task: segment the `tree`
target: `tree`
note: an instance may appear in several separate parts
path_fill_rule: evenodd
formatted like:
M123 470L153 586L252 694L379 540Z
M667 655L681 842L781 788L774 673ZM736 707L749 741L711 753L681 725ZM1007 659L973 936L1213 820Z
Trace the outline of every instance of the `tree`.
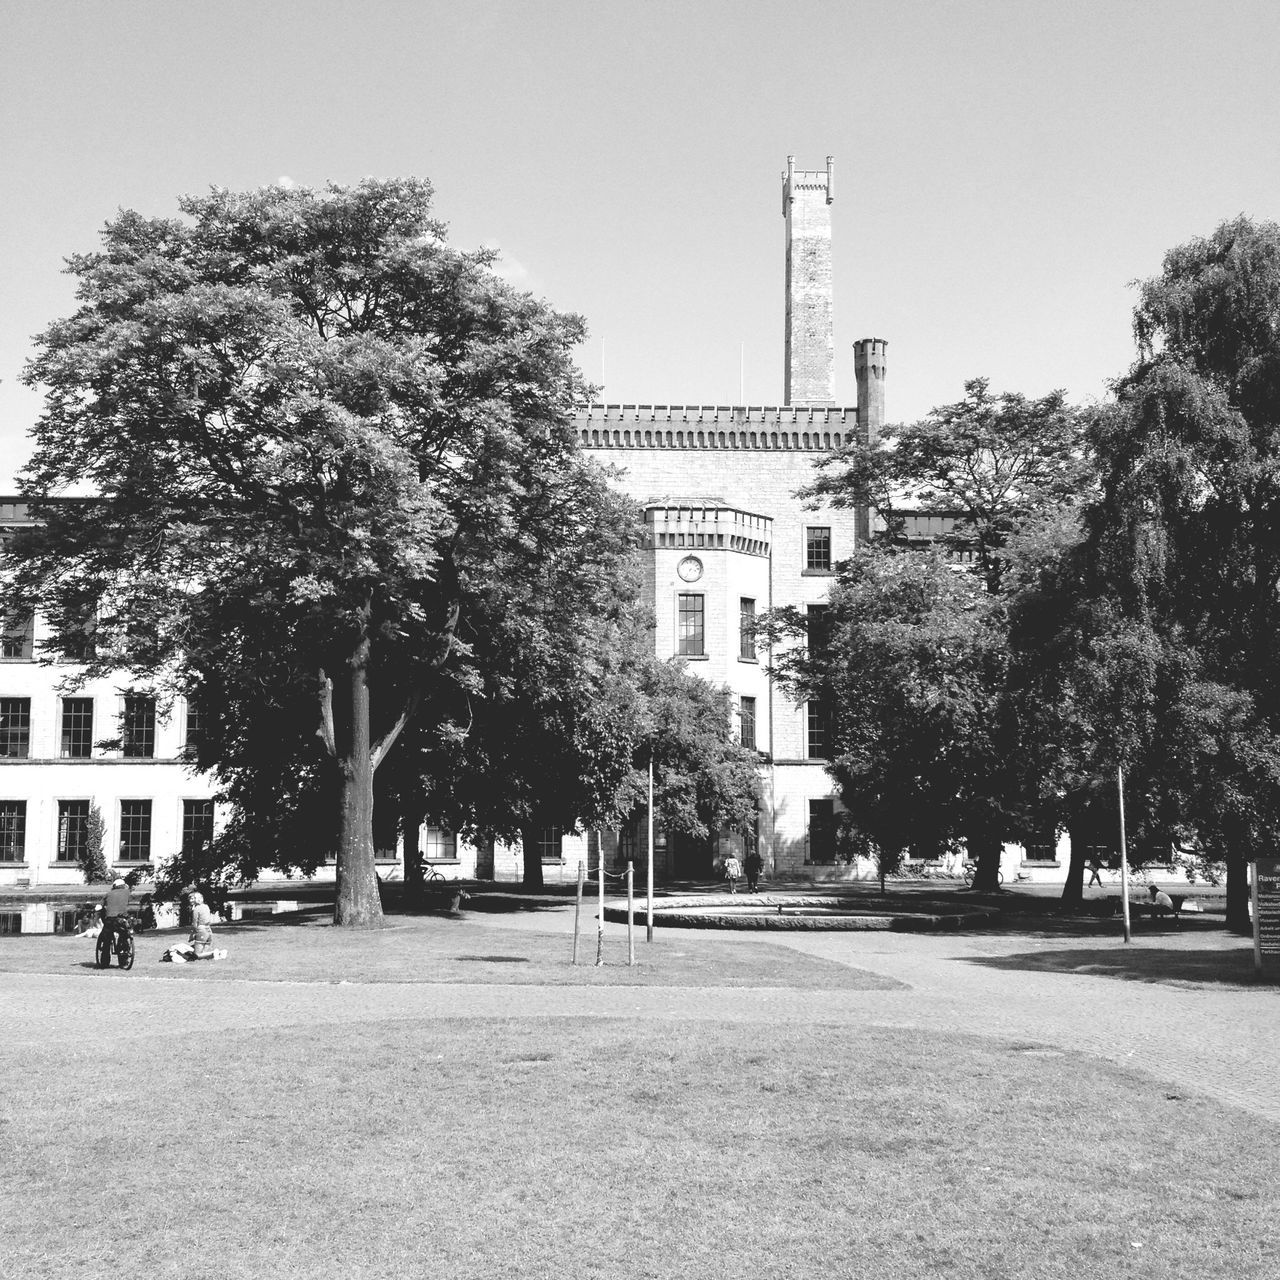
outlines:
M937 513L954 518L954 527L938 540L945 546L972 552L993 590L999 585L1000 553L1011 533L1029 516L1065 502L1078 501L1089 480L1078 413L1067 405L1060 390L1034 401L1016 393L992 394L985 378L967 380L962 401L937 407L918 423L885 427L876 440L854 441L821 461L819 478L804 492L810 497L824 497L843 507L873 507L885 527L876 535L879 541L905 546L905 512Z
M1280 226L1240 217L1166 254L1161 274L1142 284L1134 323L1139 359L1118 385L1115 409L1098 415L1090 434L1102 477L1102 495L1089 512L1089 552L1109 590L1131 617L1167 636L1181 636L1198 653L1210 680L1248 694L1256 722L1268 740L1280 732ZM1266 741L1261 756L1235 757L1247 821L1231 830L1228 864L1228 916L1236 928L1247 924L1245 863L1269 851L1280 809Z
M87 885L107 883L110 879L110 871L105 855L105 846L106 826L100 807L95 803L90 803L85 826L85 840L81 868Z
M1004 702L1007 656L1001 599L987 591L981 577L931 551L905 555L888 548L864 552L843 565L826 604L822 643L814 643L811 617L796 610L773 610L764 625L780 652L774 672L793 698L822 702L830 718L830 770L854 828L871 841L883 869L893 866L903 850L914 849L931 855L963 841L979 865L974 887L996 889L1000 846L1018 824L1023 811L1014 784L1015 738Z
M568 415L585 391L570 356L583 325L497 280L490 251L458 252L430 214L431 186L419 180L366 181L350 188L214 192L178 202L183 219L150 219L125 211L104 228L102 250L68 260L78 284L78 310L42 333L25 379L47 389L23 486L38 500L87 485L98 500L39 507L44 524L12 548L22 606L43 611L61 648L72 642L93 608L100 642L88 671L131 669L199 693L211 715L198 764L216 770L238 807L241 836L296 844L281 823L306 812L310 858L337 853L337 923L368 926L381 921L371 828L374 773L424 700L454 675L463 599L485 575L530 573L562 535L563 511L591 481L579 459Z

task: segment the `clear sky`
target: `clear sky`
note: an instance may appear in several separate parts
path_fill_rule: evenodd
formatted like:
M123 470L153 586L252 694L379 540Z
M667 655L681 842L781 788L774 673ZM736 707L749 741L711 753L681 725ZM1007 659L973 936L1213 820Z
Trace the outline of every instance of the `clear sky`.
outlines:
M850 344L864 335L888 339L887 417L903 421L960 396L965 377L988 375L995 388L1038 394L1062 386L1075 401L1099 398L1132 358L1130 280L1156 273L1165 250L1237 214L1280 219L1280 5L1273 0L566 0L0 0L0 492L11 486L41 401L17 381L34 333L73 306L62 257L94 247L98 228L121 206L168 217L182 192L411 174L429 177L456 244L500 246L511 279L590 322L581 364L611 402L740 402L778 403L782 392L783 254L780 178L788 153L813 169L835 156L834 237L838 399L855 400Z

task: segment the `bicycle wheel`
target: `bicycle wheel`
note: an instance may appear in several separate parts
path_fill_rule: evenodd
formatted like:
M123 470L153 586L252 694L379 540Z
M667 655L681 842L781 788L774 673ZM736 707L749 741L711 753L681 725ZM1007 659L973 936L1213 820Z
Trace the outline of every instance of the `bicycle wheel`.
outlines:
M438 882L443 883L446 879L443 874L433 867L426 868L424 878L426 883L434 883Z
M117 953L121 969L127 970L132 968L135 957L135 949L133 937L126 934L121 940Z
M109 931L104 930L98 937L96 947L96 967L101 969L110 968L112 935Z
M965 866L963 870L963 879L967 887L972 887L975 873L975 869L971 864Z

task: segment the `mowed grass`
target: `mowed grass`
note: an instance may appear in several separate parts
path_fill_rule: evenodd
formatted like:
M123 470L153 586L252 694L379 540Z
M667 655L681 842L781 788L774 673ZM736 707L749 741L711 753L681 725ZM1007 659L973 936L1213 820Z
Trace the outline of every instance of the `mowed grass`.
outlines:
M831 961L812 959L789 949L718 937L690 937L659 930L654 945L645 944L642 924L635 929L635 966L629 966L625 926L606 925L604 964L597 966L596 922L584 915L576 966L572 965L572 934L509 929L460 916L389 916L387 928L365 932L333 928L327 915L305 915L215 927L215 945L228 951L228 959L176 965L160 962L165 949L187 938L188 929L136 934L137 959L131 973L95 971L93 940L66 936L20 936L0 939L0 973L92 974L95 980L131 980L135 975L189 982L249 981L467 983L585 985L752 986L885 990L901 987L896 981Z
M1 1275L8 1277L484 1277L864 1277L869 1278L1230 1277L1275 1280L1277 1193L1274 1127L1204 1099L1176 1095L1152 1079L1033 1044L887 1029L531 1018L369 1022L205 1037L194 1023L153 1036L90 1044L61 1033L52 1008L50 1044L18 1053L0 1043L4 1161L0 1168Z

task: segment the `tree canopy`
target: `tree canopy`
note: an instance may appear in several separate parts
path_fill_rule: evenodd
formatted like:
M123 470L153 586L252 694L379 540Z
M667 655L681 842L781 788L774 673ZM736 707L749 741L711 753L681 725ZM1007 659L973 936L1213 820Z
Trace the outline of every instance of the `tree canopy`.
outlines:
M494 581L533 580L570 528L597 528L601 511L617 518L603 477L578 455L569 416L585 392L571 355L583 324L506 285L492 272L493 253L452 249L431 213L431 186L422 180L366 181L354 187L226 192L182 199L177 220L123 212L104 227L100 251L70 258L79 308L43 332L25 379L46 392L23 488L39 499L87 486L98 500L42 507L43 525L13 548L21 602L49 618L56 647L69 646L94 610L98 643L90 670L163 671L171 686L196 692L209 725L198 762L217 771L244 821L262 837L286 839L275 818L313 814L301 837L337 859L339 923L372 924L380 919L371 834L372 776L420 705L444 706L441 683L470 680L459 623Z

